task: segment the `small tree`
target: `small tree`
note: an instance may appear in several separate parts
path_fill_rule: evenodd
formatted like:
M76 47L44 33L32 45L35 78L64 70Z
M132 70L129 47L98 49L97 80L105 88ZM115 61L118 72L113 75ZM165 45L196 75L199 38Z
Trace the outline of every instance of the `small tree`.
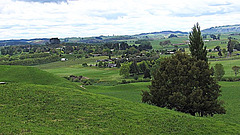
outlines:
M117 60L116 63L116 67L118 68L122 67L121 66L120 60Z
M104 65L102 61L100 61L98 65L98 67L103 67Z
M216 79L216 80L220 81L224 75L225 73L224 68L222 64L217 64L219 63L215 64L214 69L215 70L214 75Z
M128 63L124 63L124 65L123 63L120 69L120 75L124 76L125 78L129 77L129 70L130 72L129 64Z
M152 104L160 107L164 107L187 113L194 115L197 113L201 116L208 115L220 114L225 113L225 109L221 106L222 102L218 100L221 91L220 87L212 77L213 70L209 69L209 66L207 62L202 60L199 60L195 57L192 58L186 54L182 54L178 52L175 56L172 56L161 61L157 67L153 69L153 79L149 87L151 91L144 91L142 94L142 102Z
M228 50L230 57L233 51L233 44L231 39L229 37L229 40L227 46L227 52Z
M227 51L224 47L224 49L222 49L222 51L225 57L227 56Z
M150 69L149 71L148 67L144 72L144 77L142 78L150 78L151 79Z
M144 72L148 67L147 63L145 62L147 61L143 61L138 64L139 70L139 72L145 73Z
M82 65L83 67L87 67L88 66L87 63L83 63Z
M233 66L232 69L235 73L235 75L236 77L239 72L240 67L238 66Z
M130 71L128 71L132 74L139 74L139 69L137 65L137 62L135 61L134 60L130 66Z

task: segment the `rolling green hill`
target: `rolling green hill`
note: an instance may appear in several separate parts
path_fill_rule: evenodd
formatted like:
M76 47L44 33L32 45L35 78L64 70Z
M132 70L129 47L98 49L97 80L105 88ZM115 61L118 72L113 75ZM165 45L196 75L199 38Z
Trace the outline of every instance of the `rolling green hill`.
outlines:
M111 97L84 92L77 90L61 87L42 85L30 84L8 83L10 84L0 85L1 94L0 95L0 134L240 134L240 125L236 124L218 121L210 118L202 117L196 117L162 108L140 103L136 103Z
M35 84L46 85L52 85L66 87L74 88L78 88L79 87L71 83L65 79L52 74L34 67L20 66L10 66L0 65L0 82L21 83Z

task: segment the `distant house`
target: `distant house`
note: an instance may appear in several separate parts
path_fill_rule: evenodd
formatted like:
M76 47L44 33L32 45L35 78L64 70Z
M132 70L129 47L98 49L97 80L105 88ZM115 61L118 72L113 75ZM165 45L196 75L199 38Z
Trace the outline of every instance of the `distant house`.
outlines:
M101 62L99 61L104 62L111 62L113 60L107 59L101 59L103 60L98 60L95 62Z
M110 64L109 62L108 67L111 68L116 67L116 64Z
M173 46L184 45L186 44L184 43L180 43L176 44L172 44Z
M61 61L67 61L69 59L64 58L61 58Z
M101 54L92 54L94 57L101 56Z

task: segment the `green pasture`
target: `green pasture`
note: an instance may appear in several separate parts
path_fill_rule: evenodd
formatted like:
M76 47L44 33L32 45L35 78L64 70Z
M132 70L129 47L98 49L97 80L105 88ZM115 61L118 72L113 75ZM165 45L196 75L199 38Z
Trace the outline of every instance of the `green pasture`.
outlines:
M86 86L86 91L88 91L92 93L101 94L109 96L111 96L135 102L141 102L141 91L144 90L144 91L148 90L148 86L150 85L150 82L140 82L138 83L121 84L114 86L108 86L94 85Z
M160 47L159 43L167 40L170 40L172 44L184 43L187 39L188 41L188 37L186 36L182 36L184 37L177 37L179 38L173 37L175 38L170 38L155 40L151 41L151 45L154 47L152 48L157 50L168 49L174 49L175 47L171 45L161 46ZM185 47L183 48L187 47L187 45L182 47Z
M81 67L67 67L63 68L49 69L45 69L45 71L52 73L61 77L63 77L72 75L79 76L83 76L92 79L100 79L100 81L114 81L119 80L123 77L119 75L119 69L117 68L107 68L89 67L83 67L79 66Z
M233 66L240 66L240 59L230 60L232 59L227 60L223 60L219 59L218 61L210 61L210 66L214 67L215 64L219 63L223 65L225 73L224 77L234 77L235 75L234 71L232 69Z
M68 56L70 58L72 58L70 60L62 62L61 61L45 64L35 66L41 69L53 69L58 68L71 67L75 65L80 65L84 63L91 64L96 64L96 60L109 58L106 56L93 57L87 58L78 58L80 59L75 58L75 59Z
M220 82L222 93L221 92L222 96L220 98L224 101L224 105L227 111L226 110L226 114L222 115L216 115L212 118L214 119L227 122L231 122L235 123L240 124L240 101L239 103L240 95L240 83L238 82Z
M79 88L78 86L70 82L63 78L61 78L55 75L39 69L34 67L20 66L0 65L0 82L15 83L35 84L46 85L52 85L64 87L75 88Z
M154 134L233 134L240 134L240 125L235 123L225 122L205 117L194 117L190 115L181 113L166 109L141 103L137 103L108 96L104 96L99 94L94 94L78 90L47 85L25 84L19 84L11 83L4 85L0 85L1 94L0 95L0 133L3 134Z

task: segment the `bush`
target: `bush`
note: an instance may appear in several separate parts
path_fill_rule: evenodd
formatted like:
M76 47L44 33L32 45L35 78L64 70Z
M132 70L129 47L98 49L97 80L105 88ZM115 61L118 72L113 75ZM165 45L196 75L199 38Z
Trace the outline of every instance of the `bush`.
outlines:
M87 63L83 63L82 65L83 67L87 67L88 66Z
M128 82L126 80L121 80L123 81L120 83L125 84Z
M133 76L134 80L138 80L138 75L134 74L134 78Z

